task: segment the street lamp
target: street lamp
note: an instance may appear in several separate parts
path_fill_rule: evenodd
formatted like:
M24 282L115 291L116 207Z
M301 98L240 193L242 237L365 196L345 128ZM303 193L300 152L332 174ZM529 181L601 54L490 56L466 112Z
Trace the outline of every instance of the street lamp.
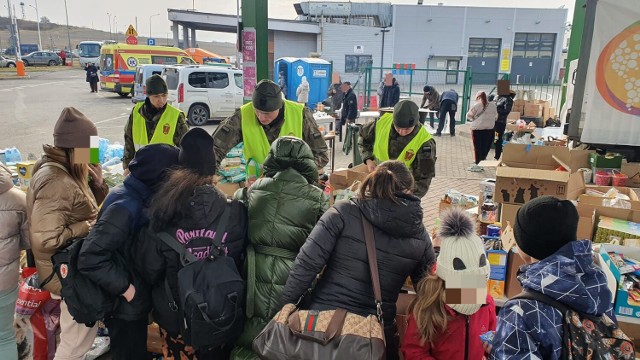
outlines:
M109 28L110 38L108 39L113 40L112 32L111 27L112 22L111 21L111 15L108 11L107 13L109 20Z
M39 42L39 46L40 50L43 50L41 38L40 23L40 19L38 9L37 0L33 0L35 1L35 7L31 5L28 5L31 7L35 9L36 11L37 21L37 25Z
M114 33L115 41L118 42L118 38L117 23L116 15L115 14L113 18L114 24L113 31Z
M236 35L236 44L237 49L236 54L236 68L239 68L240 60L240 50L242 46L240 43L240 0L236 0L237 9L236 18L237 22Z
M160 16L160 13L156 13L158 14L151 15L149 18L149 38L152 38L151 27L152 27L151 20L152 18L156 16Z
M64 0L65 7L66 21L67 25L68 41L68 50L71 51L71 47L70 32L68 16L67 4L67 0Z
M380 74L380 79L382 79L384 59L384 50L385 38L385 34L390 31L390 30L385 27L381 27L383 28L379 31L382 33L382 42L381 55Z

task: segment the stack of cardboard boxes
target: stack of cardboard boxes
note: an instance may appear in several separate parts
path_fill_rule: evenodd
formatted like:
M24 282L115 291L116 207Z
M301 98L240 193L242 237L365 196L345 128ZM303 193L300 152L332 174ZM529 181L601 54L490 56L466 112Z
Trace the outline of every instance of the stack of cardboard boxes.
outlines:
M545 127L546 121L549 119L555 119L556 115L556 109L550 106L549 101L541 100L534 100L530 101L522 100L514 100L514 104L512 110L512 112L507 119L524 119L527 123L532 121L539 127Z

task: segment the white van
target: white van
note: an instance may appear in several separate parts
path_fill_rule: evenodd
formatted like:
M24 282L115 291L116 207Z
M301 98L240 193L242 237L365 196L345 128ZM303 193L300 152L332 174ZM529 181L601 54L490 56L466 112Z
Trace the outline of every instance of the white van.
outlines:
M242 71L232 67L226 67L202 65L188 65L186 66L169 66L163 70L163 76L167 83L169 91L169 103L186 113L189 124L199 126L204 125L212 118L228 117L233 114L236 109L242 106L244 93Z
M150 77L155 74L162 75L162 70L168 66L166 65L147 64L143 65L137 65L134 81L132 100L133 103L141 102L146 100L146 80Z

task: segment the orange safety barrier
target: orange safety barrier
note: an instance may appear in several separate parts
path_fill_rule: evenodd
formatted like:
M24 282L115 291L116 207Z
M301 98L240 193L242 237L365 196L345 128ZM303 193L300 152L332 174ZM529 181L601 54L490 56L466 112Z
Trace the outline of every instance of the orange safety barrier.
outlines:
M16 72L18 76L22 76L22 77L26 76L25 67L24 63L22 60L18 60L16 63Z

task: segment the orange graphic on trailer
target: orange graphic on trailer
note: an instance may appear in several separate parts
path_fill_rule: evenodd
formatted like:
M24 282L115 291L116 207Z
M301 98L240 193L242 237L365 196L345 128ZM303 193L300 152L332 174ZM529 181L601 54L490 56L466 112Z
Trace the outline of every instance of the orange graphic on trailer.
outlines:
M600 94L608 104L617 110L632 115L640 116L640 20L625 29L613 38L603 49L598 59L596 67L596 84Z

